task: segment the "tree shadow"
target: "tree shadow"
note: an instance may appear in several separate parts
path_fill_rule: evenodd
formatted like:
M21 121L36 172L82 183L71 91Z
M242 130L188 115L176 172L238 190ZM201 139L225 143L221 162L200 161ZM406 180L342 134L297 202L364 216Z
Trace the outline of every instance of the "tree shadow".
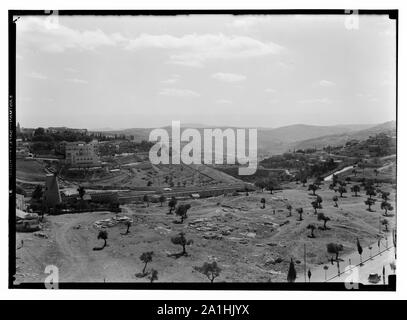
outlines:
M324 231L331 230L331 228L327 227L324 228L323 226L319 226L318 229L319 230Z
M145 272L143 273L144 272L137 273L134 275L138 278L143 278L149 275L150 273L150 271Z
M168 257L171 257L177 259L183 256L188 256L188 254L186 253L181 252L177 253L167 254Z
M333 262L337 263L338 262L343 262L345 261L341 258L337 258L339 259L335 259L329 260L329 264L330 262L333 266Z
M384 217L393 217L396 215L392 214L383 214Z

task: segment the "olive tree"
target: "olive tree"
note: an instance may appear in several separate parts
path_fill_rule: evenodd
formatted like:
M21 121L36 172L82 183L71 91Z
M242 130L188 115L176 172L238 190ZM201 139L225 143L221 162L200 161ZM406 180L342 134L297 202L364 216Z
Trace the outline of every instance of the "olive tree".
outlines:
M342 250L343 252L343 246L342 244L334 243L328 243L327 246L327 252L331 254L335 254L335 259L337 262L339 258L339 254Z
M200 267L196 267L195 269L199 272L206 276L211 283L213 283L215 279L216 278L220 275L221 271L221 268L218 266L216 261L214 261L211 263L206 262Z

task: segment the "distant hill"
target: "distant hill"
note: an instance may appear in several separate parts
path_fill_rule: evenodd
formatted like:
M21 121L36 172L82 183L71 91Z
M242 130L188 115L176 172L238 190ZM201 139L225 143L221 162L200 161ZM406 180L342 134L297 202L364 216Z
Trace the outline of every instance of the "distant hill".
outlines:
M100 128L97 128L89 129L90 132L107 132L116 130L120 130L121 129L116 129L109 127L104 127Z
M295 146L300 141L318 138L334 134L339 135L355 131L369 128L375 126L374 124L370 125L363 124L347 125L323 126L297 124L271 129L258 129L258 143L259 153L274 154L279 154L287 151Z
M330 145L333 146L344 145L347 141L355 139L356 140L365 140L372 136L382 132L392 135L396 134L396 121L389 121L366 129L354 131L349 131L344 133L325 135L325 136L308 139L291 144L290 148L300 149L315 148L313 147L320 148Z
M287 126L266 130L262 131L260 128L260 132L269 139L274 139L286 142L290 142L297 141L319 137L331 134L339 134L344 133L350 130L359 130L364 129L366 125L355 125L343 126L339 125L335 126L322 126L299 124Z
M148 140L149 136L149 134L152 129L146 128L129 128L131 129L115 130L107 130L102 132L105 134L118 134L133 135L136 142L140 142L144 140ZM91 131L95 131L97 130L93 130Z
M269 154L279 154L287 151L291 148L296 147L302 143L311 145L314 142L325 144L323 139L328 136L341 137L346 140L346 135L348 135L358 131L372 129L376 126L374 124L370 125L362 124L346 125L324 126L298 124L275 128L258 128L258 153ZM107 131L106 132L114 134L119 134L134 135L136 141L148 140L149 134L152 128L130 128L130 129ZM198 129L201 133L204 128L212 128L203 124L182 124L182 128L186 128L186 127ZM168 126L163 128L167 130L171 135L171 128ZM228 127L219 127L223 130ZM338 141L342 141L340 138Z

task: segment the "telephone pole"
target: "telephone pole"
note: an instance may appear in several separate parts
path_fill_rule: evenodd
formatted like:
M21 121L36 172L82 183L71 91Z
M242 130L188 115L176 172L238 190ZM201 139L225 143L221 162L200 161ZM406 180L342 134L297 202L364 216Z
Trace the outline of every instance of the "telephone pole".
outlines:
M304 282L306 282L306 244L304 244Z

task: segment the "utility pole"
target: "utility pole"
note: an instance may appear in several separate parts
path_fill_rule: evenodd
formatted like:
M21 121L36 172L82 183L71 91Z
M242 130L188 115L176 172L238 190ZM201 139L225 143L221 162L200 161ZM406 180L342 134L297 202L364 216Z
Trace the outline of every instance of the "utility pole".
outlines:
M304 244L304 282L306 282L306 244Z

